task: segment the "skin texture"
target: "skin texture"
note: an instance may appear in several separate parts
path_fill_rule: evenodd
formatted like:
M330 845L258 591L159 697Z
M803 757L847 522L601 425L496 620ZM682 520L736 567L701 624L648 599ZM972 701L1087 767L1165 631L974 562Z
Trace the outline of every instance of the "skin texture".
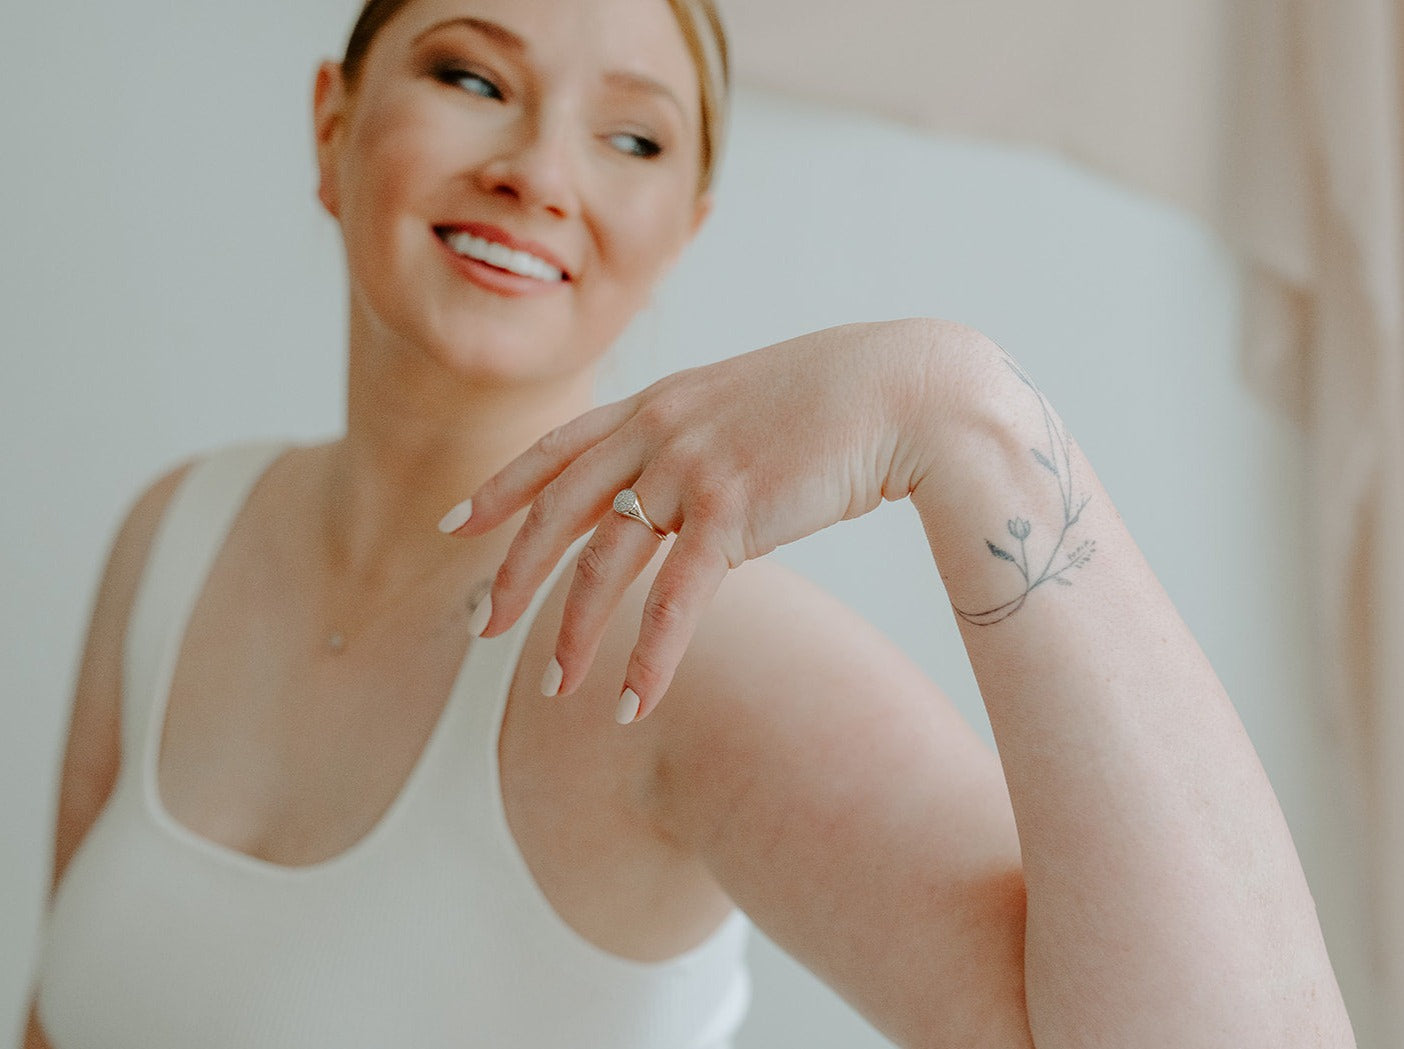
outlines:
M372 47L355 104L346 110L335 66L324 66L319 76L318 131L323 143L323 201L343 222L348 258L366 318L451 366L458 377L499 384L559 383L562 376L592 365L642 304L652 284L691 236L707 207L692 196L699 155L694 75L688 55L664 8L649 20L630 19L637 0L590 19L590 5L575 4L559 14L538 3L521 8L501 0L420 0L390 22ZM459 184L469 171L481 196L509 199L523 211L510 232L542 243L559 257L574 280L528 304L477 291L440 266L431 227L460 218L493 219ZM693 101L687 109L642 90L601 86L599 68L643 65L677 98ZM415 44L422 31L467 10L532 40L532 52L461 25L442 26ZM636 134L664 147L657 158L643 159L628 151ZM470 73L451 86L434 79L434 66ZM406 65L419 76L394 75ZM659 52L648 64L635 57Z
M1098 552L1071 587L1045 585L1002 624L962 626L1001 752L984 747L932 682L852 613L758 555L887 499L911 499L929 535L935 565L957 607L981 610L1009 598L1011 564L988 547L1017 517L1043 533L1065 519L1061 490L1027 452L1044 434L1043 404L978 332L925 320L832 329L665 380L631 400L586 414L591 366L697 228L695 73L664 5L648 0L415 0L377 38L355 97L325 64L314 88L321 202L343 227L352 289L347 438L288 454L259 482L211 572L178 658L157 776L163 801L180 822L223 845L290 866L324 859L354 844L397 791L443 699L435 684L463 653L452 597L478 578L495 577L489 635L507 628L571 538L600 525L533 629L509 701L500 748L507 819L536 880L564 920L607 951L657 961L702 941L734 902L899 1044L918 1046L1348 1046L1349 1030L1282 816L1231 707L1076 450L1059 467L1093 498L1078 523ZM115 775L122 621L171 477L142 497L115 547L94 614L65 766L54 880L94 819ZM486 220L548 246L572 272L567 287L511 301L464 281L445 259L434 224ZM621 66L662 81L685 103L665 161L624 154L615 135L673 119L601 86ZM530 46L516 50L455 27L421 41L475 66L498 90L446 81L415 38L439 19L467 14L508 24ZM352 598L396 610L352 633L344 655L312 657ZM607 508L614 491L633 481L654 520L679 535L667 544ZM343 766L365 776L328 782L316 746L332 725L341 748L391 757ZM432 528L447 507L476 491L473 519L453 538ZM612 719L625 684L640 696L644 718L624 728ZM567 697L546 701L535 689L555 657ZM304 729L275 721L278 696L296 695Z
M595 363L695 232L711 205L696 193L700 151L696 71L668 6L651 0L412 0L377 36L354 94L330 61L317 69L312 121L320 172L318 198L345 236L350 292L347 434L340 442L290 453L259 483L206 584L178 661L162 746L161 797L177 819L225 845L293 864L351 845L402 782L444 694L411 704L415 685L374 653L402 652L400 663L445 665L461 658L466 636L446 644L441 636L461 589L493 574L511 534L456 544L433 528L442 510L551 428L590 407ZM124 541L114 549L88 636L64 765L54 867L55 885L105 801L117 772L121 636L132 590L145 560L144 544ZM547 294L509 301L469 282L453 269L432 227L456 220L486 222L541 244L565 261L572 280ZM648 755L611 763L607 751L588 770L598 786L601 835L611 832L642 868L678 866L674 852L618 802ZM311 749L320 722L350 733L345 742L398 754L398 762L375 761L358 783L319 782L309 770L329 764ZM586 872L552 896L586 901L565 914L581 930L607 929L627 905L608 901L614 873ZM667 955L671 936L699 936L720 909L715 888L706 889L694 933L614 921L626 934L607 946L640 957ZM341 666L330 672L307 654L345 624L348 608L393 606L401 613L359 626ZM568 864L549 848L552 811L538 790L531 801L536 823L513 822L537 869ZM297 693L309 717L299 733L269 720L267 706L284 689ZM172 482L164 478L143 495L122 533L155 524ZM439 21L468 16L506 27L527 46L454 25L415 40ZM280 647L260 652L245 623L279 622ZM240 605L239 580L268 582L270 598ZM655 81L675 100L619 82L620 72ZM216 661L235 668L262 665L263 678L215 669ZM291 513L307 524L294 535L282 525ZM644 138L662 148L656 155L637 155ZM182 783L181 767L205 772ZM680 892L682 909L698 899Z
M547 498L552 513L529 515L497 579L498 611L488 631L504 629L543 560L597 516L600 483L630 475L655 520L679 531L652 583L625 680L652 715L626 732L666 719L656 818L701 857L734 900L901 1045L1343 1047L1355 1045L1300 866L1272 789L1222 687L1129 536L1091 469L1027 374L987 338L956 325L921 320L827 330L661 381L633 398L598 409L538 444L478 491L468 536L526 502ZM999 747L1008 794L931 689L853 627L773 592L733 587L737 566L782 543L873 508L882 499L911 498L955 609L995 610L957 616ZM596 631L657 540L622 516L595 531L593 568L577 573L559 644L567 682L586 671ZM760 633L771 646L766 657L727 661ZM757 441L765 418L805 419ZM1029 572L1029 550L1060 567Z

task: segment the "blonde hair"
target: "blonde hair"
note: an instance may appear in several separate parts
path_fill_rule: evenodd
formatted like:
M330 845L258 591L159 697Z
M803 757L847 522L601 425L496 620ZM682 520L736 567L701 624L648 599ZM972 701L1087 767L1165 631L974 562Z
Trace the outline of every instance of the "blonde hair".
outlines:
M705 192L713 185L722 154L730 97L730 61L727 37L715 0L667 0L697 68L701 114L701 156L698 194ZM341 66L348 85L354 90L372 44L379 31L411 0L367 0L352 30Z

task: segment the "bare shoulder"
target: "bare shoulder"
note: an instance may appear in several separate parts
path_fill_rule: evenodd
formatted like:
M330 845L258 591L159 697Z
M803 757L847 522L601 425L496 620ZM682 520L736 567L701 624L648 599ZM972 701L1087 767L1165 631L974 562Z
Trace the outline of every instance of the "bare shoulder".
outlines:
M747 563L728 575L702 621L666 699L657 712L672 722L673 735L687 747L718 745L740 746L747 736L773 747L776 736L795 739L797 747L813 744L815 732L833 726L846 737L856 726L895 718L911 727L917 724L969 729L942 692L905 652L848 606L804 576L770 559Z
M751 561L728 574L704 615L667 693L648 719L622 728L613 722L631 652L636 644L649 593L668 549L661 546L657 557L627 589L609 619L587 675L569 701L569 753L583 752L614 775L630 769L638 788L629 795L656 804L655 777L667 766L715 767L720 748L761 747L775 757L777 738L800 750L808 746L815 725L842 733L848 720L892 716L901 707L907 717L963 722L923 672L895 645L843 603L800 574L771 560ZM569 564L547 597L531 629L518 669L514 691L524 699L534 692L553 653L574 570Z
M750 561L729 573L703 616L666 696L655 713L634 727L637 736L675 732L693 718L711 720L725 715L728 705L747 704L755 691L778 687L793 705L830 701L841 684L861 687L864 671L877 663L889 677L900 674L910 683L933 686L907 656L854 611L806 577L772 560ZM618 699L630 653L637 640L649 593L669 548L661 546L658 556L628 588L611 616L588 674L577 696L611 715ZM534 645L551 645L574 573L570 565L558 581L532 631ZM816 675L830 679L835 688L808 690ZM549 646L540 651L549 660Z
M749 562L728 574L705 613L666 695L648 719L622 728L612 722L631 650L636 643L648 593L668 548L661 548L657 559L629 588L612 615L587 677L571 700L573 744L616 771L631 768L637 797L660 834L688 852L702 852L708 840L727 826L723 813L745 808L760 819L776 818L789 792L804 803L824 804L812 792L819 783L842 793L860 778L872 785L874 762L898 779L894 791L919 783L947 800L978 795L984 808L1003 818L1009 804L998 759L940 689L910 657L852 609L807 578L770 559ZM536 624L519 670L519 687L537 682L549 659L573 572L565 571ZM898 769L903 763L940 772L902 781Z
M104 657L119 656L121 639L157 530L169 504L193 464L193 460L185 460L155 478L133 500L112 543L95 600L86 654ZM113 670L112 659L104 658L101 666L94 669Z
M94 599L75 688L61 772L52 883L56 887L73 854L104 805L116 779L120 762L120 716L123 643L132 606L159 522L192 462L184 461L147 484L130 505L112 543Z
M157 529L171 500L194 463L195 459L186 459L157 476L140 491L130 505L113 543L104 584L109 581L121 587L128 596L133 596L147 559Z
M699 849L728 826L721 813L743 809L763 818L779 818L779 811L762 812L794 791L797 805L823 804L805 793L820 788L856 796L859 778L872 785L875 766L895 777L904 765L942 769L939 784L924 770L919 782L949 798L969 791L981 796L985 806L1000 810L1008 804L999 760L940 689L906 653L844 603L807 578L769 559L746 564L729 574L704 617L668 693L648 720L659 744L658 780L651 794L668 834ZM899 792L914 780L893 786Z
M764 561L732 572L717 594L667 695L644 724L657 720L660 756L650 793L659 833L694 855L721 888L766 934L834 988L897 1044L931 1044L931 1031L951 1031L950 1044L1028 1045L1021 1014L1024 893L1018 835L999 757L920 668L877 630L817 585ZM982 988L972 1003L964 988Z
M769 558L747 563L729 573L703 619L670 693L673 698L685 697L692 705L742 700L754 691L748 680L779 688L797 703L824 702L833 690L824 689L817 693L785 687L785 681L812 686L816 674L862 690L865 671L879 665L886 674L899 674L931 685L907 655L846 604L803 575Z

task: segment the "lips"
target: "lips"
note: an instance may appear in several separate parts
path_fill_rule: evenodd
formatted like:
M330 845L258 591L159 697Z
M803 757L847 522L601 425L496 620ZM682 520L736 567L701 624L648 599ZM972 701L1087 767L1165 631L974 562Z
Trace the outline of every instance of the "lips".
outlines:
M561 258L545 245L538 242L516 236L501 228L490 224L474 222L435 225L434 233L447 244L457 235L467 235L512 251L531 256L550 267L560 272L563 282L573 279L570 270Z

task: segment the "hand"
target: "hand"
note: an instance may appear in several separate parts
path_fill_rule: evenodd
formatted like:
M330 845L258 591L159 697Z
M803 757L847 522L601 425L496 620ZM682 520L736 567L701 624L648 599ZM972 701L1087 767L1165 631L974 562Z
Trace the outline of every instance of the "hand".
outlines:
M619 719L623 724L649 714L666 690L706 607L728 570L839 521L867 513L883 499L904 499L920 478L924 460L911 436L924 375L930 373L933 332L954 330L925 320L832 328L663 379L630 398L594 409L549 434L487 482L472 498L472 516L457 534L482 535L531 502L530 509L495 579L484 636L510 628L572 542L593 527L595 532L580 555L566 604L555 656L561 672L558 693L569 694L585 677L610 617L625 591L658 552L659 537L645 525L611 511L616 492L632 487L653 524L675 536L647 597L640 637L628 663Z

